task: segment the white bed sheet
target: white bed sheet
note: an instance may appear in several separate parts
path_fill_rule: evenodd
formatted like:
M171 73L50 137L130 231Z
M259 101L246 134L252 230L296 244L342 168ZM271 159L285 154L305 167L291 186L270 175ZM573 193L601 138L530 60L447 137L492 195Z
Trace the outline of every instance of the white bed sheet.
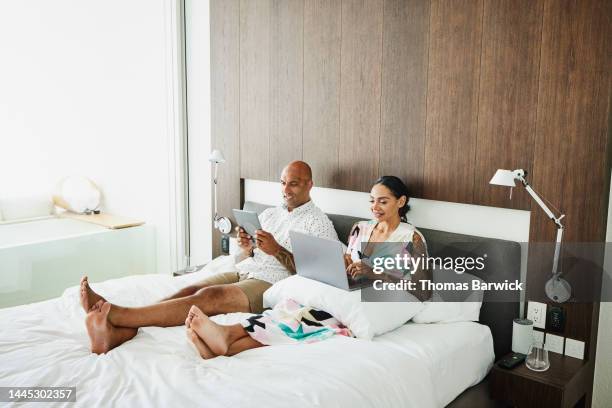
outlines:
M186 339L183 327L165 328L143 327L135 339L99 357L88 352L88 338L83 324L84 314L79 305L77 287L72 287L58 298L43 302L0 310L0 386L77 386L77 406L128 406L285 407L289 405L309 407L438 407L443 406L468 386L476 383L485 376L492 359L492 345L487 345L482 327L474 323L439 325L423 325L409 324L372 341L335 337L329 340L309 345L265 347L248 351L233 357L220 357L210 360L201 360ZM132 276L92 285L110 301L129 306L145 305L162 298L207 274L224 270L222 261L204 272L178 278L160 275ZM235 323L247 315L238 313L215 317L221 323ZM454 350L461 350L451 359L447 358ZM481 354L489 355L486 365Z
M491 369L494 359L493 339L489 327L475 322L464 322L429 324L418 324L410 322L405 325L389 333L374 339L374 342L402 352L416 358L430 368L433 376L434 392L439 405L444 406L454 400L461 392L483 380Z

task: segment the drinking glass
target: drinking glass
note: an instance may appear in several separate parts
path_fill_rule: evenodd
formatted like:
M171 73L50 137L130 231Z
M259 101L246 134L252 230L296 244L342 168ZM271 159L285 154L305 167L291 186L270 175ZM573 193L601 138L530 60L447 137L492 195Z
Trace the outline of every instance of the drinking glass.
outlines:
M534 342L530 347L526 359L526 367L534 371L539 371L539 372L548 370L550 366L548 351L544 347L543 342Z

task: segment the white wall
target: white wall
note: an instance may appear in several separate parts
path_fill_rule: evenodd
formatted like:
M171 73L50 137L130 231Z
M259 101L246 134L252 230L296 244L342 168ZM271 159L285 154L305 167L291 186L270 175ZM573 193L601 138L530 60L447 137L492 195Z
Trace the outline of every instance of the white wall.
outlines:
M211 230L212 226L211 209L211 165L207 159L211 148L210 61L209 0L185 0L186 57L187 75L187 105L188 127L189 163L189 200L191 265L198 265L209 261L212 256L212 243Z
M593 397L593 407L598 408L606 408L612 406L612 302L607 301L600 304L600 311L598 331L598 338ZM608 215L606 242L612 243L612 182L611 184L610 197ZM609 276L612 272L612 251L608 247L607 249L603 267ZM603 286L602 293L612 293L612 287ZM604 299L609 300L609 295Z
M67 175L75 174L90 177L102 188L105 197L103 209L115 214L138 217L155 226L157 235L158 272L167 273L174 268L180 250L180 220L176 220L176 197L181 175L174 172L174 161L181 155L176 143L180 129L180 91L176 50L176 1L172 0L53 0L2 0L0 4L0 192L3 196L28 195L51 190L57 181Z

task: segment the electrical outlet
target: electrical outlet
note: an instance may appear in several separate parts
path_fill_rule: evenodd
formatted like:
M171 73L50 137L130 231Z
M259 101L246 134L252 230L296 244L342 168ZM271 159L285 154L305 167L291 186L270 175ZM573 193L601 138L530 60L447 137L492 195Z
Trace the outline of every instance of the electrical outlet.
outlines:
M542 331L537 330L533 330L533 338L534 342L540 342L538 343L544 344L544 332Z
M527 318L533 322L535 328L545 329L546 315L546 310L547 304L532 301L528 301L528 309Z
M565 355L576 358L580 359L584 359L585 342L567 338L565 346Z
M564 337L559 336L548 333L546 333L545 340L545 349L556 353L563 354Z

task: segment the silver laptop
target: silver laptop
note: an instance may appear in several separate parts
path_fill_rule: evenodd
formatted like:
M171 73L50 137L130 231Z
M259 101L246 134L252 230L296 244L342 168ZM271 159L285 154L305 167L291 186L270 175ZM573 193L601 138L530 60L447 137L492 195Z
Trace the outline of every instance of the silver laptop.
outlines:
M292 249L298 275L324 283L328 284L335 287L349 291L360 289L367 286L370 286L368 280L353 280L346 273L343 254L343 244L339 241L320 238L294 231L289 231Z

